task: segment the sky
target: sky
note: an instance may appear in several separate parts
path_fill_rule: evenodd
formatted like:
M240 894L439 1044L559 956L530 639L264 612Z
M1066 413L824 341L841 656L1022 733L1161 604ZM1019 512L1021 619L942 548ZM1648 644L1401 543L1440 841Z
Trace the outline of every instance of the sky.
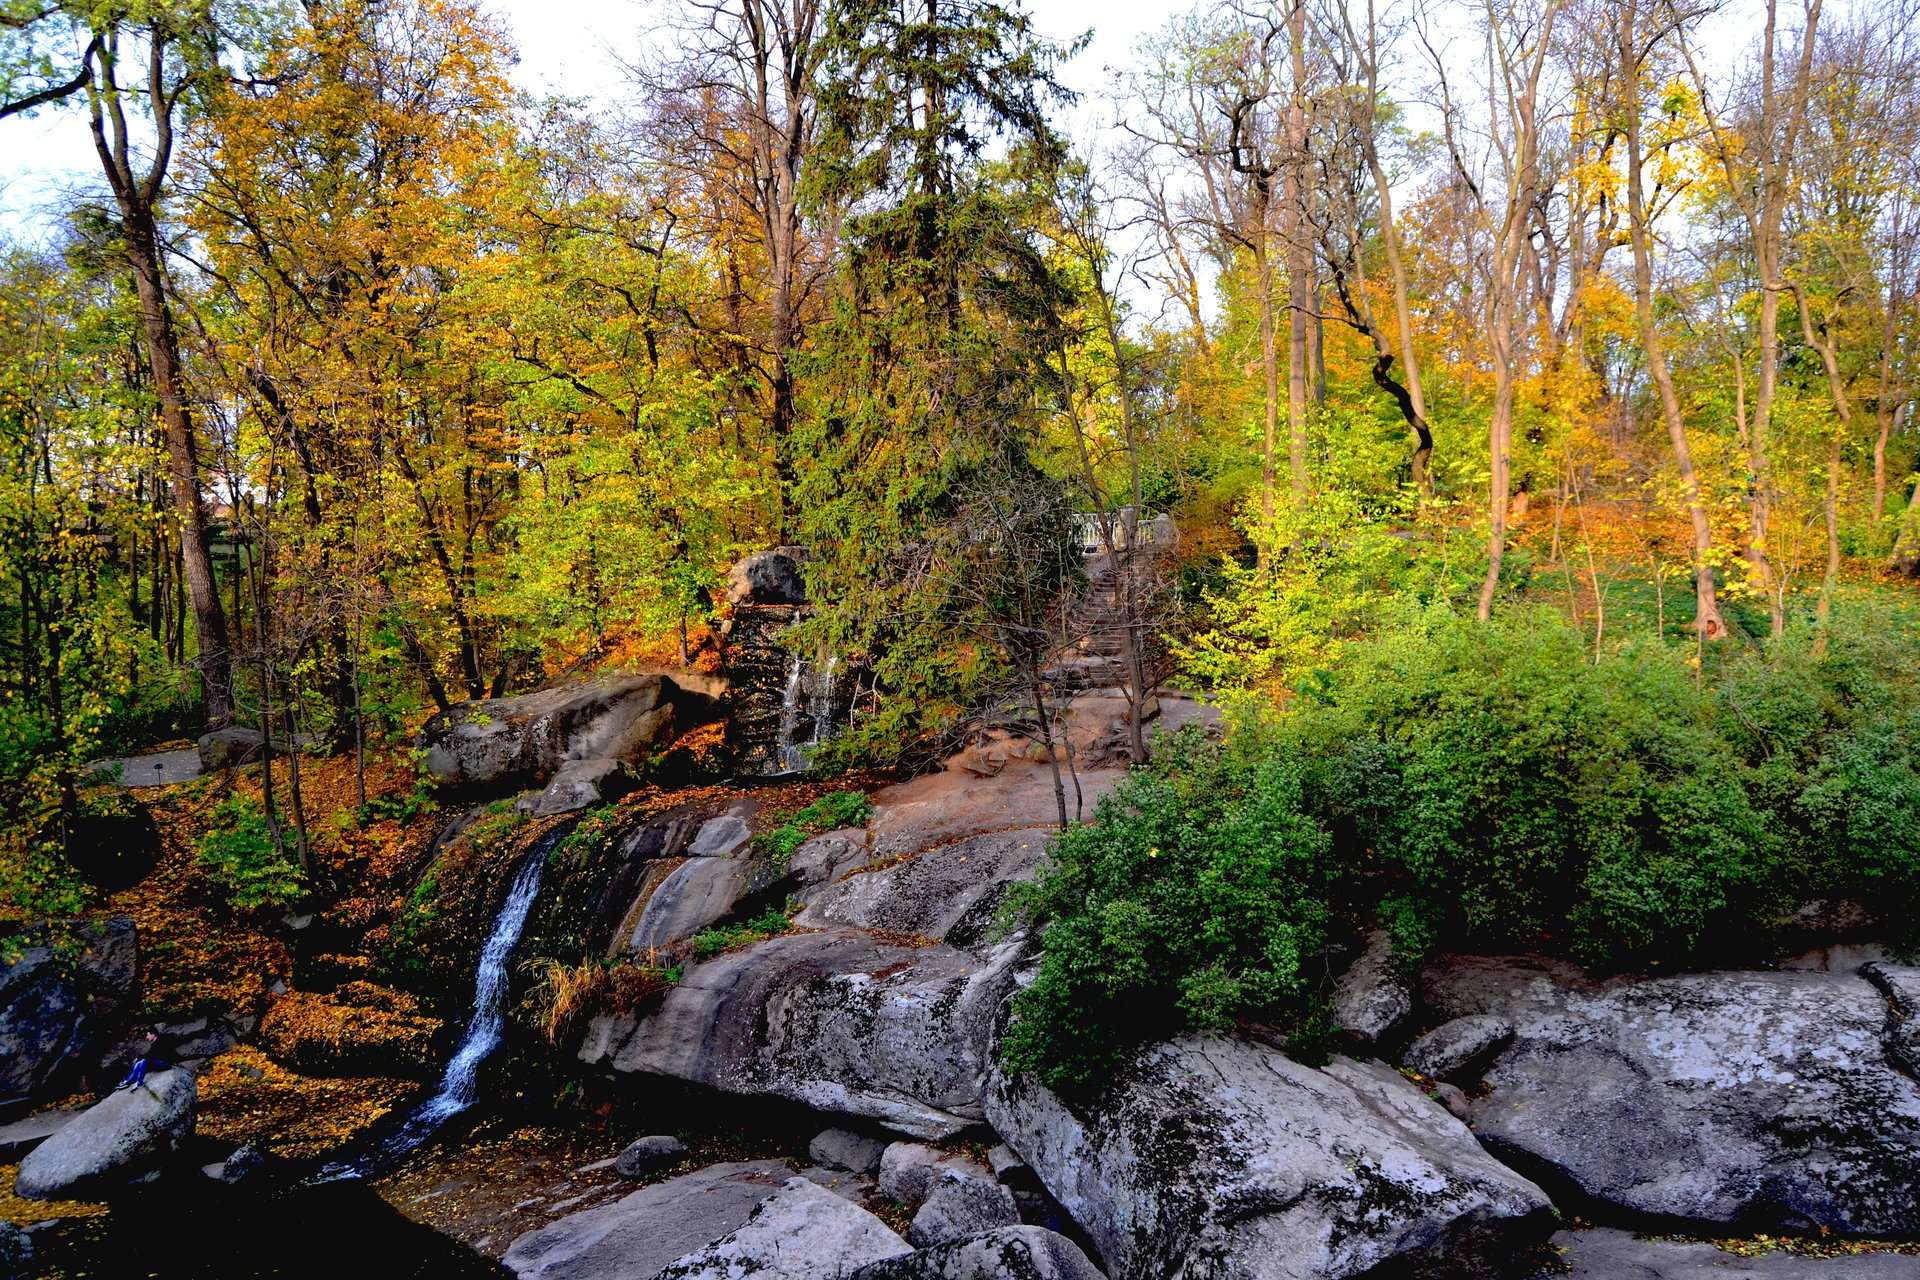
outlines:
M490 0L489 9L504 18L521 51L515 79L529 92L608 101L624 93L621 61L644 48L647 31L657 29L661 0ZM97 183L97 164L86 128L76 111L55 109L33 118L0 121L0 231L35 240L46 227L46 208L60 204L63 193ZM1112 79L1112 69L1125 66L1139 37L1161 25L1174 10L1167 0L1029 0L1028 9L1042 33L1063 42L1091 29L1094 41L1063 70L1062 81L1090 99L1076 112L1075 133L1093 132L1100 114L1094 98Z

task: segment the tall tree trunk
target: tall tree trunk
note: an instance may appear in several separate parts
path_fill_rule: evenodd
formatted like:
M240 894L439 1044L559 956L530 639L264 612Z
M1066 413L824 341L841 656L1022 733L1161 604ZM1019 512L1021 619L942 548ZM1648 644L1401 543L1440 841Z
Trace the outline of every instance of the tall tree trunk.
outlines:
M1644 191L1641 117L1640 44L1636 0L1623 0L1618 34L1626 140L1629 230L1634 262L1636 318L1647 366L1657 391L1680 477L1693 539L1691 564L1695 585L1695 627L1703 639L1718 639L1726 633L1725 623L1718 608L1711 554L1711 530L1686 426L1660 333L1654 319L1650 226Z
M1292 84L1287 116L1287 149L1283 200L1289 291L1288 450L1292 499L1296 506L1303 504L1308 494L1308 323L1313 304L1313 265L1306 229L1305 203L1306 197L1307 120L1305 94L1305 0L1292 0L1288 18Z
M1256 542L1256 553L1260 568L1265 569L1275 514L1276 455L1279 395L1275 323L1273 304L1274 278L1271 243L1265 223L1268 214L1262 201L1261 223L1255 248L1258 282L1260 339L1264 400L1262 470L1261 474L1263 530Z

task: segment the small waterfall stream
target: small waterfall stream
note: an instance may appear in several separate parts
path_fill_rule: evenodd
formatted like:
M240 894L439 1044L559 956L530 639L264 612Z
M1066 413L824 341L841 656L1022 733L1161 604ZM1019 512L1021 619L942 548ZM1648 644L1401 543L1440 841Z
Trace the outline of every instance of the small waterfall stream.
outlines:
M823 662L811 663L794 654L789 656L776 738L773 748L770 775L806 772L810 768L813 753L834 729L837 656L829 654Z
M474 999L467 1027L434 1095L419 1106L375 1150L357 1159L331 1163L320 1172L319 1180L366 1177L420 1147L449 1120L472 1107L479 1100L478 1071L482 1062L500 1046L504 1030L511 958L539 892L549 851L568 829L563 825L537 839L517 872L478 959Z

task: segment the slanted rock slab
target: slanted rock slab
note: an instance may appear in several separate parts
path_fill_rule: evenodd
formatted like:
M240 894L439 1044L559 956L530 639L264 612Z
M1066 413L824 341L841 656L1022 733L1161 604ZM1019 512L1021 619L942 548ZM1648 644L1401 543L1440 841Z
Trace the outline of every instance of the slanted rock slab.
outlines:
M783 1185L791 1173L784 1161L764 1160L719 1164L642 1188L614 1203L573 1213L515 1239L501 1261L522 1280L651 1280L665 1265L730 1233L746 1223L754 1208Z
M1704 1242L1641 1238L1624 1230L1597 1228L1559 1233L1551 1241L1560 1258L1560 1268L1542 1275L1538 1280L1911 1280L1920 1275L1920 1258L1886 1253L1827 1258L1774 1254L1753 1257L1731 1254Z
M29 1152L20 1164L14 1192L25 1199L52 1199L104 1189L130 1181L158 1167L193 1135L196 1085L192 1074L181 1069L151 1071L142 1085L116 1090Z
M1428 967L1429 1000L1446 1013L1503 1016L1515 1026L1515 1038L1482 1077L1488 1091L1473 1102L1473 1123L1482 1139L1522 1167L1551 1169L1597 1200L1633 1212L1766 1231L1909 1234L1920 1221L1920 1082L1896 1067L1890 1037L1899 1030L1883 991L1859 975L1828 972L1724 972L1592 983L1554 967L1522 959L1453 957Z
M781 1190L761 1202L742 1226L730 1234L665 1266L656 1280L742 1280L750 1275L758 1280L837 1280L863 1265L908 1252L907 1244L876 1216L804 1178L792 1178Z
M795 922L805 927L846 926L940 939L957 946L975 946L988 935L1008 885L1031 876L1044 856L1054 832L1047 829L1026 829L969 838L925 851L881 869L850 874L814 894Z
M1408 1047L1402 1057L1404 1065L1433 1079L1457 1082L1471 1081L1490 1058L1512 1040L1515 1027L1506 1019L1490 1015L1471 1015L1448 1021L1421 1036Z
M1413 1006L1412 986L1392 948L1390 937L1383 929L1371 934L1359 958L1335 981L1333 994L1334 1020L1342 1030L1370 1046L1388 1038L1411 1013Z
M1344 1280L1386 1266L1452 1268L1442 1274L1492 1272L1547 1234L1550 1203L1540 1188L1487 1155L1462 1123L1385 1066L1337 1058L1322 1070L1305 1066L1274 1050L1236 1039L1188 1036L1141 1051L1120 1070L1097 1102L1075 1109L1036 1082L995 1073L986 1101L991 1124L1089 1235L1116 1280L1159 1280L1172 1276L1211 1276L1221 1280Z
M1064 1237L1036 1226L1010 1226L970 1235L933 1247L870 1264L853 1272L846 1280L1105 1280L1100 1271L1090 1262L1080 1248Z
M825 1112L873 1120L915 1137L946 1138L983 1119L981 1095L992 1052L992 1025L1011 984L1017 948L1009 943L984 957L946 947L891 944L848 929L785 935L729 952L692 967L610 1055L613 1069L681 1079L733 1093L783 1097ZM596 1057L604 1054L611 1035L591 1046Z

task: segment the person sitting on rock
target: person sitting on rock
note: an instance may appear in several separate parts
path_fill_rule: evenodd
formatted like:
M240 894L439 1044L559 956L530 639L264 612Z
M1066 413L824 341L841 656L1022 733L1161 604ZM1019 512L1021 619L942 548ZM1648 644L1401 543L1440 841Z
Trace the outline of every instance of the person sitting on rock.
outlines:
M149 1032L143 1045L136 1053L130 1070L125 1079L115 1086L115 1091L137 1087L144 1084L149 1069L154 1066L165 1067L165 1062L151 1055L158 1038L158 1033Z

